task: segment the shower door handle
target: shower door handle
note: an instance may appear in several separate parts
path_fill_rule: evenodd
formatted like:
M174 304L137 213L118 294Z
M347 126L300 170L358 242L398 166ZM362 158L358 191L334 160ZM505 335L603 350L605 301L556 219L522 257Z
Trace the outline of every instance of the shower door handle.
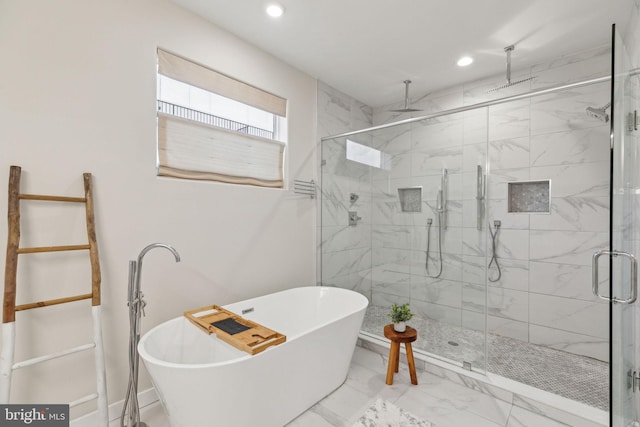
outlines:
M592 257L592 290L594 295L602 299L616 303L631 304L635 302L637 298L638 261L634 255L623 251L615 251L601 250L594 253ZM630 296L626 299L621 299L610 296L611 297L604 296L599 294L598 259L603 255L607 255L611 257L616 257L620 256L630 259Z

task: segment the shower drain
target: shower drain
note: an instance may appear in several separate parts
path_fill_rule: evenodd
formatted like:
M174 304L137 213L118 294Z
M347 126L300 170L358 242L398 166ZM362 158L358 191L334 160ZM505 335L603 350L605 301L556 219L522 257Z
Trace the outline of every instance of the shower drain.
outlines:
M448 344L452 346L459 346L459 344L457 342L453 341L448 341Z

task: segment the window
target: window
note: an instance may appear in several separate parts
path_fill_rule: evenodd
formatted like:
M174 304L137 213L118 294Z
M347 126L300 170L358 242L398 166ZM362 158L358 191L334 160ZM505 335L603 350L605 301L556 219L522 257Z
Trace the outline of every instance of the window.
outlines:
M353 161L378 168L382 168L383 162L382 152L373 148L367 146L348 139L346 141L346 158Z
M158 75L158 112L238 132L284 142L283 137L279 131L281 118L276 115L237 101L198 88L162 75Z
M158 175L192 179L214 180L231 183L281 188L283 184L284 153L286 138L286 100L282 98L162 50L158 50L158 77L157 98L158 120Z

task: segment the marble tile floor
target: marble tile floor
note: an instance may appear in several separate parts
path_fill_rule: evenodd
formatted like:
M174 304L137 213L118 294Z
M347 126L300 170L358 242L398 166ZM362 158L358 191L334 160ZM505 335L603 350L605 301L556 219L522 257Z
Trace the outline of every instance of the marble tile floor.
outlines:
M554 394L606 411L609 407L609 393L608 389L609 377L607 363L593 359L489 333L487 340L488 350L487 371ZM429 319L422 319L415 316L409 323L418 330L419 338L413 347L457 362L468 361L474 366L483 366L485 357L484 338L481 332L459 327ZM381 336L384 325L389 323L388 308L370 306L367 310L362 330L373 335Z
M356 347L347 379L344 384L290 423L287 427L326 427L330 426L351 427L379 397L422 419L431 422L437 427L562 427L570 426L579 427L598 427L602 425L587 420L571 423L563 423L544 416L539 409L528 410L516 404L518 399L501 397L469 388L433 373L422 371L418 372L418 386L411 385L406 364L401 362L399 373L394 376L394 385L385 385L387 357L361 347ZM142 420L152 427L170 427L160 404L156 402L142 409ZM113 421L109 427L119 427L119 421Z

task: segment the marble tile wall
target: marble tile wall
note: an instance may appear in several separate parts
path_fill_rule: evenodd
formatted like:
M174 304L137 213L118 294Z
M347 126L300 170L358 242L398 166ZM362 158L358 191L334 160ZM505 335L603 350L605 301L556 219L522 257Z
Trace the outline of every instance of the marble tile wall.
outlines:
M590 258L593 251L608 246L608 189L609 185L608 134L607 126L586 116L584 109L591 105L603 106L608 100L608 84L601 84L536 98L499 105L467 115L470 123L462 134L462 144L469 160L463 163L463 225L462 242L463 250L462 309L457 320L462 326L484 329L481 314L486 303L488 331L502 335L606 360L608 355L607 306L592 296L590 290ZM463 85L464 104L470 104L525 91L577 81L602 75L608 71L609 52L605 49L596 49L534 67L522 74L522 78L536 76L532 81L497 92L485 93L489 89L500 85L500 80L490 79ZM508 213L507 183L547 179L551 181L551 214ZM487 181L487 213L485 230L479 233L475 228L475 165L483 165L486 157L489 170ZM486 225L492 226L494 220L502 221L497 240L497 253L502 272L500 280L489 281L485 297L484 278L496 280L498 270L484 267L491 254ZM486 129L486 143L481 138Z
M346 159L345 143L344 139L340 141L328 141L318 148L322 154L321 181L318 186L322 202L317 204L318 210L317 232L319 245L317 252L318 256L318 283L356 290L371 299L372 255L371 232L371 168L367 166ZM372 108L318 81L318 145L320 137L366 128L372 125ZM348 211L357 211L362 220L355 226L348 226ZM370 145L370 136L362 135L351 138L366 145ZM351 204L350 193L358 194L358 199Z
M590 105L601 106L608 101L608 85L601 84L398 127L371 135L371 145L389 156L390 170L372 170L371 213L371 264L370 277L360 271L370 285L372 303L380 306L411 299L412 306L419 314L461 326L484 330L486 304L488 328L491 332L607 360L606 306L592 296L590 290L590 256L595 250L608 245L608 141L606 125L587 117L583 110ZM413 116L549 86L605 75L609 66L609 50L603 48L560 58L519 73L521 78L535 76L530 82L495 92L486 92L504 83L501 76L426 95L413 103L421 110ZM551 214L507 213L507 182L551 179ZM442 168L447 168L447 229L442 232L442 274L437 278L428 277L438 272L438 216L435 212L437 191L440 187ZM477 230L476 169L479 165L490 172L487 179L487 210L482 232ZM419 213L401 212L396 188L422 186L423 210ZM486 226L495 220L502 221L496 248L503 276L497 282L487 282L485 278L496 279L496 270L487 271L491 242ZM373 125L399 120L406 117L388 111L394 106L373 109ZM425 269L427 233L430 239L429 272ZM430 217L434 223L429 231L426 224ZM358 265L358 254L353 254L353 265Z
M585 115L586 106L603 106L609 99L609 85L604 83L452 115L350 137L383 152L385 168L373 168L345 160L343 140L323 143L323 196L321 229L322 283L355 289L370 298L372 304L385 306L410 300L415 313L463 327L485 330L485 318L490 332L605 360L608 356L607 305L591 295L590 258L594 251L608 246L609 184L608 125ZM528 82L492 92L487 91L504 84L504 75L424 95L413 103L419 112L405 114L390 112L394 105L370 108L319 83L319 136L329 135L479 102L491 99L605 75L610 68L610 50L605 47L562 57L514 73L513 81L534 76ZM507 209L507 183L550 179L551 213L509 213ZM447 171L446 230L442 231L442 275L434 277L439 269L437 195L444 167ZM422 212L402 212L397 188L422 187ZM488 173L486 185L487 204L482 230L477 230L477 167ZM491 240L487 226L500 219L496 250L502 274L498 281L496 267L486 269L491 257ZM355 227L347 225L347 210L357 210L362 219ZM351 191L360 195L354 207L348 202ZM429 242L428 272L425 266L428 236Z
M373 175L372 302L378 306L411 299L413 310L422 315L473 329L485 330L485 305L489 332L606 360L608 356L607 306L591 295L590 257L593 252L608 245L609 185L608 130L605 124L585 115L586 106L602 106L608 102L608 84L600 84L399 127L389 138L374 136L372 144L394 158L391 171L378 171ZM413 116L501 97L605 75L609 68L609 49L601 48L563 57L519 72L513 80L535 76L533 80L495 92L486 92L504 83L502 75L429 94L414 102L414 106L423 110ZM509 213L507 209L507 183L531 180L551 180L551 210L549 214ZM436 198L442 167L448 171L447 229L442 234L443 273L439 278L428 277L438 268ZM400 212L396 188L404 186L423 186L423 211L419 215ZM487 211L482 231L477 230L476 182L478 165L489 172L487 180ZM496 220L502 221L496 244L502 276L496 282L497 270L487 268L491 253L491 239L486 227ZM393 105L374 109L373 125L391 122L407 117L389 112ZM425 268L428 217L433 219L430 240L429 274Z

